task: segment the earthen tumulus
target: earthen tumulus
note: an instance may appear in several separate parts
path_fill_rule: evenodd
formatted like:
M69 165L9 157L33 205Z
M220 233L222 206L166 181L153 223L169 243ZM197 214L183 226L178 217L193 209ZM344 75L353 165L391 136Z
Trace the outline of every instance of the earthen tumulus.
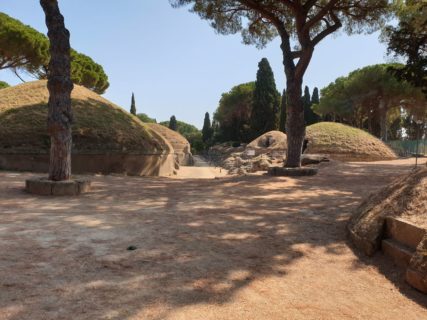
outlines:
M72 95L72 105L74 117L73 132L72 164L74 173L121 173L133 175L170 175L175 172L174 150L170 143L159 133L143 124L140 120L97 94L81 86L75 85ZM0 90L0 169L42 172L47 171L49 155L50 140L47 130L47 112L48 92L45 81L35 81Z
M170 129L167 127L160 124L154 123L147 123L146 125L153 130L161 134L173 147L176 159L179 165L187 166L193 164L193 158L191 152L191 146L187 139L178 132Z

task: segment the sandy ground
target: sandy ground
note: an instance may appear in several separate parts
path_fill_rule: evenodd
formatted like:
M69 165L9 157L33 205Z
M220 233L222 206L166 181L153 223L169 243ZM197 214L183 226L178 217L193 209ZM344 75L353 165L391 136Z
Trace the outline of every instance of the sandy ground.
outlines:
M194 166L190 167L186 166L181 166L179 170L177 175L171 178L184 179L213 179L218 177L222 177L226 176L228 172L224 169L219 167L211 167L209 163L205 161L202 157L198 156L194 156Z
M0 172L0 319L16 320L83 319L160 319L205 320L232 319L427 319L427 297L415 291L404 283L402 273L379 253L373 259L357 255L347 243L345 226L351 212L364 196L386 184L396 176L411 170L407 160L378 163L327 164L317 176L294 179L262 176L230 177L215 179L179 179L94 176L94 191L78 198L52 198L32 196L22 192L23 182L31 174ZM125 250L131 245L137 246L137 251Z

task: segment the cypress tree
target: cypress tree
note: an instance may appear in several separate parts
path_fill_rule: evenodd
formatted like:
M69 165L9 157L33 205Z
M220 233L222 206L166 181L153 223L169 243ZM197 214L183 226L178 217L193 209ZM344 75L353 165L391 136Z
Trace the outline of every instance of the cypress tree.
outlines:
M171 116L169 123L169 129L176 131L177 131L177 121L175 116L173 116L175 115Z
M259 67L257 74L257 79L255 85L253 106L250 121L250 128L253 139L264 133L272 130L276 130L278 126L278 115L280 100L280 93L277 91L273 72L267 59L263 58L258 65Z
M319 91L317 87L315 87L313 91L312 97L311 100L312 105L317 104L319 104L320 100L319 95Z
M314 112L312 109L313 100L310 95L310 92L308 86L305 86L304 95L302 98L303 99L304 111L304 117L306 125L308 126L318 122L318 117ZM317 93L317 97L315 96L313 91L313 98L318 100L318 90Z
M211 140L213 132L210 119L210 116L208 112L205 113L204 124L202 130L202 138L204 143L208 142Z
M284 89L283 92L281 102L280 114L279 123L279 129L280 131L285 133L286 131L286 112L287 112L286 108L287 104L286 89Z
M136 115L136 109L135 100L134 93L132 93L131 104L130 112L131 114Z

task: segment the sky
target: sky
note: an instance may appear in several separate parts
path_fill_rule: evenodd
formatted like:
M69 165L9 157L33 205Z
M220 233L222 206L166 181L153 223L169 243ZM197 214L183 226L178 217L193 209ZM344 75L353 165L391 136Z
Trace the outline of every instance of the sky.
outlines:
M102 65L109 78L110 86L104 97L129 111L132 93L134 91L138 113L145 113L159 121L169 120L171 115L175 115L177 119L190 123L201 128L205 112L213 113L217 107L222 93L227 92L235 85L255 80L259 60L265 57L270 61L275 77L278 90L282 91L285 85L285 80L279 41L275 40L262 50L242 44L240 35L217 35L207 21L201 20L196 14L188 12L187 8L176 9L171 7L169 0L126 0L116 1L94 0L59 0L60 8L65 18L66 27L71 31L71 46L76 50L90 56L98 63ZM348 36L342 32L325 39L316 47L312 61L305 75L304 82L311 90L315 87L322 88L340 76L346 75L353 70L369 65L387 61L386 46L378 40L379 34ZM0 0L0 11L5 13L46 34L43 12L38 0ZM0 79L11 84L18 84L22 82L10 71L0 71Z

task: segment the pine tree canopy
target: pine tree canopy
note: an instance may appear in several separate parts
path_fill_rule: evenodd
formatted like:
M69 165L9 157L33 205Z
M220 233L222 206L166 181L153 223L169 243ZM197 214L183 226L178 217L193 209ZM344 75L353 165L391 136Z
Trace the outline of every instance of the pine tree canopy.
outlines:
M46 79L50 57L49 48L49 41L47 37L36 30L5 14L0 12L0 70L5 69L10 69L16 73L20 70L24 70L38 79ZM71 50L71 80L75 83L86 87L100 94L104 93L109 86L108 79L101 65L94 62L91 58L72 49Z

